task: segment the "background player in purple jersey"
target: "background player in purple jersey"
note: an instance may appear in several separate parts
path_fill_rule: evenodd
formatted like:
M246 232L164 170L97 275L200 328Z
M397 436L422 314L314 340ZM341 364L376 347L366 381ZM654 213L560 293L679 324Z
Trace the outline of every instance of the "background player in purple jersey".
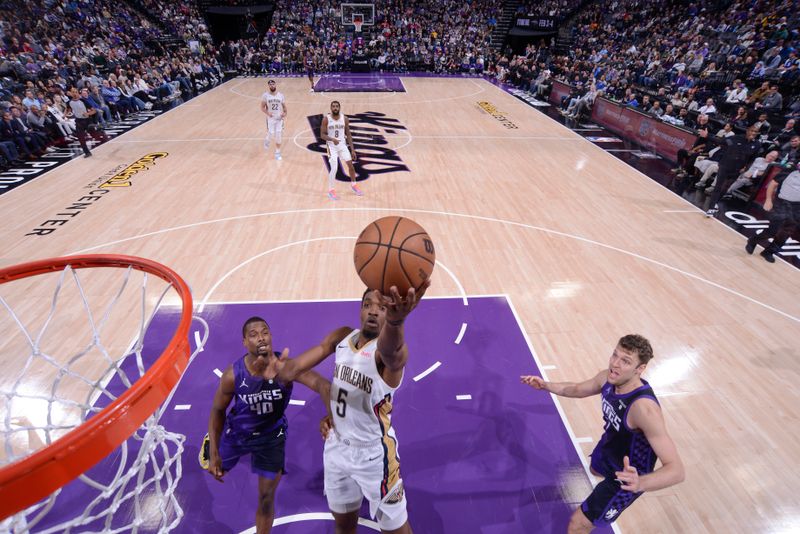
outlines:
M522 382L536 389L545 390L560 396L580 398L601 394L605 431L591 455L591 469L594 474L604 478L572 516L567 530L569 534L589 533L595 526L607 525L616 520L620 513L645 491L661 490L684 480L684 468L674 443L667 432L660 406L651 387L640 376L654 355L648 339L638 335L626 335L620 339L611 356L609 366L591 379L578 383L565 382L561 383L547 382L537 376L521 376ZM654 470L657 458L661 460L663 466Z
M310 92L313 93L314 91L314 84L315 62L316 64L315 54L313 49L309 48L306 53L304 57L304 62L307 75L310 83Z
M261 534L270 532L274 517L274 496L285 467L285 444L288 427L284 412L291 396L293 382L297 381L318 392L327 406L330 393L330 382L317 373L307 370L319 363L333 351L329 348L336 344L331 338L341 334L334 332L325 338L321 344L292 359L288 359L288 348L279 355L273 351L271 332L265 320L259 317L252 317L245 322L243 328L243 344L247 351L245 355L226 368L216 391L209 420L209 430L201 450L200 462L220 483L226 472L233 468L242 456L250 454L251 470L259 476L259 499L256 514L256 533Z

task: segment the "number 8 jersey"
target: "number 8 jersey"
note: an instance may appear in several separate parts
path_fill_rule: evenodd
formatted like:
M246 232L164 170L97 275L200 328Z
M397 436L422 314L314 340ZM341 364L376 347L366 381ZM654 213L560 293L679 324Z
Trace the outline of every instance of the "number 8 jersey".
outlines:
M331 410L333 414L335 430L340 439L358 442L373 442L379 439L392 449L396 447L396 438L391 423L392 404L394 393L399 388L393 388L387 385L379 374L376 361L377 339L371 340L359 350L354 347L360 331L356 329L337 345L335 356L335 367L331 390Z
M246 440L269 432L280 426L287 424L284 413L291 397L293 383L281 384L277 379L265 379L259 376L254 376L248 371L243 357L233 363L235 388L233 405L226 417L224 433L231 437Z
M346 146L345 131L345 120L344 115L340 113L338 120L333 118L331 114L327 114L327 135L331 138L337 139L341 142L337 145L331 141L327 141L328 147L332 150L338 149Z

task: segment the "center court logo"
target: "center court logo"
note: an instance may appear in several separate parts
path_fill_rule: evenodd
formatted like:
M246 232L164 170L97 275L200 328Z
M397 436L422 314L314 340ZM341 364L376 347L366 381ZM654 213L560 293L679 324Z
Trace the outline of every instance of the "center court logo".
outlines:
M131 164L118 166L99 178L94 180L84 188L90 190L54 216L41 223L25 235L47 235L55 232L57 228L64 225L103 197L115 188L132 186L132 177L140 172L147 170L151 166L155 165L155 161L168 156L167 152L155 152L147 154Z
M389 147L387 136L394 136L401 131L408 133L406 127L401 124L399 120L385 116L385 114L371 111L347 116L349 123L357 159L354 163L357 181L365 180L373 175L404 171L411 171L403 162L397 151ZM307 117L316 141L306 146L309 150L322 154L326 169L330 171L330 166L327 156L326 142L320 138L320 126L324 116L320 114ZM349 182L349 178L340 164L337 174L336 179L340 181Z

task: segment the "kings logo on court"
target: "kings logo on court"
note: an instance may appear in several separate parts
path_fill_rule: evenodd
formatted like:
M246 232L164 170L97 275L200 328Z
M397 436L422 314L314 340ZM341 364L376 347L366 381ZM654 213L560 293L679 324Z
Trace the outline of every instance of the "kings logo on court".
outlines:
M407 172L411 171L403 162L396 149L391 148L391 139L397 138L399 133L403 133L410 139L410 135L398 119L391 118L380 112L367 111L363 113L347 115L356 156L354 163L357 181L363 181L374 175L403 171ZM306 117L316 140L306 146L309 150L322 154L326 170L330 172L330 165L327 155L326 143L320 136L320 128L324 115L320 114ZM340 163L336 178L339 181L349 182L350 179ZM401 134L400 139L406 139Z

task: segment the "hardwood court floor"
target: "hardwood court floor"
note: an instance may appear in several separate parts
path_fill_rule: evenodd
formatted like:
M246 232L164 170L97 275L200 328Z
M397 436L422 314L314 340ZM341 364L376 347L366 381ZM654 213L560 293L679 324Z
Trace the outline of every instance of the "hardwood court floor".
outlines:
M197 301L241 301L350 298L360 295L363 288L352 267L352 239L374 218L397 213L417 220L435 240L439 262L430 295L508 294L523 324L552 381L585 379L605 366L616 340L625 333L638 332L651 339L657 356L645 374L660 397L668 425L687 467L687 480L679 486L643 496L619 521L622 532L786 532L800 528L798 461L800 454L800 393L800 273L782 262L772 265L744 253L744 238L718 222L705 219L693 206L530 107L483 80L404 78L406 94L358 93L309 94L307 79L278 79L288 107L282 162L263 150L264 120L257 107L265 79L235 79L96 149L94 158L76 160L0 197L3 216L1 265L80 252L133 254L169 264L189 282ZM369 176L360 199L339 185L340 202L326 199L326 170L321 155L304 148L314 142L308 117L327 112L330 100L339 99L346 114L380 112L406 128L375 126L409 170ZM169 153L130 178L130 185L115 188L72 216L58 216L89 191L86 186L154 151ZM566 417L588 455L602 431L598 400L561 400ZM26 235L38 228L56 228L48 235ZM397 160L373 160L373 170ZM501 369L510 375L526 374L527 369Z

